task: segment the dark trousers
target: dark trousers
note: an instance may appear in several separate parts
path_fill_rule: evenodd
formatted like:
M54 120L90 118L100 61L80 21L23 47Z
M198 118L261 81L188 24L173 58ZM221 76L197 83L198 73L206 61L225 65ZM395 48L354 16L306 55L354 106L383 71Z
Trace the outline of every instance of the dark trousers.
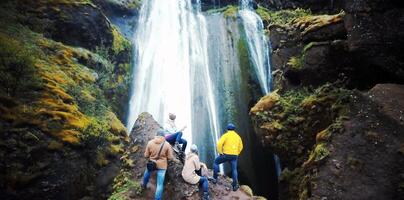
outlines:
M182 138L183 133L181 132L178 132L174 133L165 135L165 137L166 141L170 143L171 144L175 144L173 143L178 142L180 144L182 144L182 151L185 151L187 145L187 141L186 140Z
M205 192L208 192L208 179L204 176L202 176L202 168L199 170L195 170L196 174L200 176L199 184L202 188L204 193Z
M202 188L204 193L207 193L208 191L208 180L205 176L201 176L199 182L199 184Z
M213 169L214 169L214 173L213 178L216 179L217 179L219 170L219 164L226 163L224 162L229 162L231 165L232 173L232 177L233 181L232 186L236 186L238 183L238 177L237 166L238 156L236 155L231 155L221 154L215 159Z

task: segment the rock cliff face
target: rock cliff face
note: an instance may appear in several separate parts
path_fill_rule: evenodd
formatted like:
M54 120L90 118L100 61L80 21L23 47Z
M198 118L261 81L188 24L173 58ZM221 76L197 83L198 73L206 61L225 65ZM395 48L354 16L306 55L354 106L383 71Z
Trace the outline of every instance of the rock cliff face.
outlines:
M273 150L280 158L284 167L280 180L280 199L402 199L402 180L404 156L401 151L404 140L404 136L400 131L403 127L403 106L396 100L403 98L403 85L378 85L367 93L353 92L344 89L322 87L316 90L313 95L306 96L302 91L298 94L291 92L280 95L274 93L259 102L252 110L253 118L257 127L256 131L260 137L263 145ZM364 190L369 192L363 193Z
M154 173L152 176L148 188L144 192L140 187L140 185L147 161L143 156L146 144L149 140L153 139L156 133L161 127L153 118L149 113L142 113L137 120L130 135L130 145L122 158L124 164L122 169L119 174L115 179L114 192L110 199L154 199L155 186L156 182ZM202 194L199 190L197 185L191 185L185 182L182 178L181 173L183 166L181 163L169 162L168 169L166 175L164 191L164 198L171 199L199 199ZM211 199L246 199L265 199L261 197L254 197L251 189L247 186L241 186L240 190L235 192L231 191L231 180L223 176L219 176L218 184L215 185L211 183L209 185L209 190ZM202 173L212 175L210 170Z
M100 9L89 1L73 1L69 0L51 1L1 1L0 6L0 152L0 199L78 199L90 196L96 199L104 199L111 189L110 185L119 169L119 158L128 139L126 130L120 121L124 115L122 104L127 102L129 82L129 68L131 57L131 45L109 21Z
M261 7L259 13L268 25L269 35L272 46L272 62L274 82L274 92L261 99L251 110L251 115L263 147L279 155L283 169L280 179L280 199L402 199L403 171L399 166L403 165L402 147L404 139L400 131L403 127L401 106L403 85L378 83L404 83L402 53L401 49L404 29L401 22L404 15L402 2L394 1L346 1L323 1L338 3L338 8L343 8L342 12L326 8L317 10L312 7L312 12L301 10L285 10L271 11ZM269 4L276 4L281 8L295 7L310 8L309 1L270 1Z
M275 88L288 88L296 86L317 86L329 82L333 82L337 80L344 80L349 88L369 89L379 82L389 82L404 83L402 52L403 36L404 28L400 22L404 16L402 6L396 1L352 1L346 0L343 5L344 11L336 15L310 15L293 19L288 24L281 24L273 23L269 28L269 34L273 47L273 63L275 83ZM386 19L394 19L398 19L391 21Z

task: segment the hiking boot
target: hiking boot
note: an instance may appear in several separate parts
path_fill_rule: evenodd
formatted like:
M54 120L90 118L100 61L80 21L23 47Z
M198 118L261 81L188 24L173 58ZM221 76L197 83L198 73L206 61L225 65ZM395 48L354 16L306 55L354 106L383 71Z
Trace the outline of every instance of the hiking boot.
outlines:
M210 199L209 194L208 192L204 192L203 195L202 200L209 200Z
M237 191L239 189L239 185L238 184L234 186L233 187L233 191Z
M141 182L141 186L142 190L146 190L147 189L147 185L144 185L143 182Z

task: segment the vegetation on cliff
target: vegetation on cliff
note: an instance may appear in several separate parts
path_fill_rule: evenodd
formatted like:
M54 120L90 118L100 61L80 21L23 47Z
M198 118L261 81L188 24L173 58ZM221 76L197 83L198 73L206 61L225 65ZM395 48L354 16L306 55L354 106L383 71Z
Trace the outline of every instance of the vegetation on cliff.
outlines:
M311 14L310 10L306 10L301 8L298 8L294 10L290 9L273 11L261 6L257 6L259 7L256 10L257 14L260 16L264 23L264 24L271 25L285 25L289 23L298 18L311 15Z
M44 1L28 2L29 8L24 7L21 1L13 2L7 1L1 3L0 38L0 124L1 134L0 155L1 159L0 170L2 196L6 198L34 198L38 197L54 199L62 195L66 198L80 198L86 195L102 196L109 184L105 182L97 186L97 176L104 169L116 164L128 139L126 130L121 121L123 114L122 104L127 102L130 72L130 61L131 45L112 25L106 27L105 33L111 33L111 43L86 49L86 44L77 43L74 47L72 41L81 39L68 34L58 38L59 30L43 21L39 14L46 14L41 9L52 9L56 16L46 16L56 24L68 21L79 26L88 26L85 22L78 20L74 22L68 17L74 14L81 15L82 10L99 12L90 1ZM16 12L21 9L39 9L36 14L29 12ZM64 12L71 12L69 16L61 16ZM41 193L49 188L54 188L48 193ZM83 27L90 32L92 27ZM99 13L95 17L103 17ZM32 185L27 189L26 185ZM63 193L57 192L63 189Z
M319 163L329 156L329 152L327 143L334 134L338 134L342 129L341 121L346 118L347 109L350 102L351 92L331 84L327 84L315 89L305 88L287 91L283 94L279 94L275 91L264 97L252 108L250 113L253 117L254 122L258 128L256 130L264 145L270 147L278 155L282 158L282 164L288 167L282 172L281 179L281 184L286 184L287 189L283 195L289 194L290 199L307 199L307 184L310 184L310 175L306 172L312 170Z

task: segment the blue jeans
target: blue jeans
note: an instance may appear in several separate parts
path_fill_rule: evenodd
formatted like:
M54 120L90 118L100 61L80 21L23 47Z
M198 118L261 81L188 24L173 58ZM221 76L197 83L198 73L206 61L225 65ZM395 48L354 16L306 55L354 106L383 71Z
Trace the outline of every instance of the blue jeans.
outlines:
M203 192L208 192L208 179L206 177L202 176L201 176L199 181L199 185L202 186Z
M182 144L182 151L185 151L187 145L187 141L186 140L182 138L183 133L181 132L178 132L174 133L165 135L165 137L166 141L170 143L171 144L175 144L173 143L178 142L180 144Z
M160 200L162 199L162 195L164 187L164 182L166 170L162 169L157 169L157 185L155 195L155 200ZM143 178L143 183L141 183L145 186L147 186L148 181L149 183L150 176L150 172L146 169Z
M232 170L232 177L233 181L232 186L236 186L238 183L238 179L237 166L238 156L236 155L231 155L221 154L215 159L213 167L214 171L213 178L216 179L217 179L219 170L219 164L227 162L230 162Z

